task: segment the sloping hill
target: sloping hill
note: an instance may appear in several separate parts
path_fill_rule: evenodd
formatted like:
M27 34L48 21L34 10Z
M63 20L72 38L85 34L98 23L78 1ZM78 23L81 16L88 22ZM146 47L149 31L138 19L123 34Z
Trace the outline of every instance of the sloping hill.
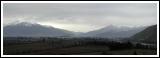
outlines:
M142 31L138 33L133 36L132 37L133 40L136 41L145 43L149 43L156 44L157 42L157 25L152 25L154 26L151 26Z
M11 36L15 37L17 36L21 36L24 37L22 36L27 37L48 37L63 36L68 36L72 35L72 32L66 30L55 28L50 26L46 26L38 24L35 24L34 22L34 24L26 22L21 22L23 23L19 23L14 25L9 25L4 27L3 32L4 34L2 35L7 36Z
M131 27L123 26L119 27L111 25L112 26L108 26L98 30L93 31L86 33L86 36L94 37L98 37L109 38L126 38L130 37L139 32L145 29L147 27Z

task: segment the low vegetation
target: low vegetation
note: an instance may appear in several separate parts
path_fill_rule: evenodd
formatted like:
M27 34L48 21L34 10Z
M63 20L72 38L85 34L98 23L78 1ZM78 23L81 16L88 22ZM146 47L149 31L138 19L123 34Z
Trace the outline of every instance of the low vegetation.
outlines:
M79 38L73 38L55 37L4 37L4 48L3 46L4 54L7 55L128 55L126 54L132 55L136 55L140 54L145 55L152 55L156 54L156 46L151 45L147 44L138 43L134 43L129 41L125 42L121 42L110 40L109 40L106 38L91 38L87 37Z

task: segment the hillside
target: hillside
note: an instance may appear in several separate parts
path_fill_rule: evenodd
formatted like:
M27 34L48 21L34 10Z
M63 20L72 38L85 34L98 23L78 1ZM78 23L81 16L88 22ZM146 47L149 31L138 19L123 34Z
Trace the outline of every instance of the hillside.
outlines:
M14 37L18 36L22 37L20 36L24 37L22 36L27 37L48 37L63 36L71 36L72 34L72 32L66 30L55 28L50 26L46 26L34 23L35 24L26 22L22 22L20 23L11 25L5 26L3 30L4 34L4 36L9 36Z
M101 29L92 31L85 34L87 35L85 36L96 37L109 38L126 38L130 37L139 32L145 29L147 27L131 27L123 26L117 27L119 26L109 25L111 26L107 26Z
M157 25L152 25L154 26L151 26L142 31L138 33L133 36L132 37L133 40L135 41L147 43L151 43L156 44L157 42Z

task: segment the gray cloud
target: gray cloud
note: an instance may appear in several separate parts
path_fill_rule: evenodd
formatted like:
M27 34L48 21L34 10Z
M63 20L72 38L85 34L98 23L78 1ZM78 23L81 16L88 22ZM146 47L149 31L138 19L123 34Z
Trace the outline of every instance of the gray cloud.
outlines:
M62 25L69 26L67 27L59 27L61 28L70 30L75 31L87 31L100 28L111 24L118 25L136 26L143 25L149 25L156 24L157 10L156 10L157 5L154 3L36 3L38 4L30 3L5 3L4 6L3 11L4 9L4 24L8 24L17 21L22 21L35 22L43 24L45 24L47 23L54 26L55 25L57 24L56 28L57 26L58 28L58 24L62 26ZM79 27L73 27L78 25L81 30L75 29Z

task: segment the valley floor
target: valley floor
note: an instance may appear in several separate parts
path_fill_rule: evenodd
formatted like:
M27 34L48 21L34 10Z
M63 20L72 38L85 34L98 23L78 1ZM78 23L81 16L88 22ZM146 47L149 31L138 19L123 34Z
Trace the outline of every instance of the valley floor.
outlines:
M113 50L109 50L111 49L107 46L90 45L76 46L71 47L57 48L53 48L46 43L28 43L26 44L22 44L12 45L4 46L4 55L138 55L136 54L141 55L156 55L157 51L156 50L148 49L127 49Z

